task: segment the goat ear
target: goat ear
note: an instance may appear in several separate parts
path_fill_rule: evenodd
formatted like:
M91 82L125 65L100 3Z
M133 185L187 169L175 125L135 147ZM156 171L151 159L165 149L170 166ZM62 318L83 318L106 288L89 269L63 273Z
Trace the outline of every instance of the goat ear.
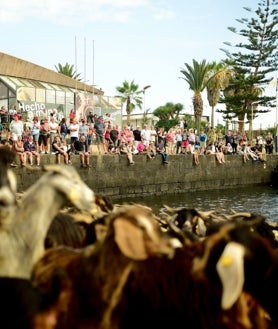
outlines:
M117 218L114 222L115 237L115 241L123 255L129 258L136 260L143 260L147 259L148 255L146 251L144 240L143 231L138 227L133 224L127 220L123 218Z
M217 263L216 268L221 281L223 290L222 292L221 307L225 310L229 309L234 304L241 294L244 282L244 247L240 244L233 242L229 242L226 246L220 258Z

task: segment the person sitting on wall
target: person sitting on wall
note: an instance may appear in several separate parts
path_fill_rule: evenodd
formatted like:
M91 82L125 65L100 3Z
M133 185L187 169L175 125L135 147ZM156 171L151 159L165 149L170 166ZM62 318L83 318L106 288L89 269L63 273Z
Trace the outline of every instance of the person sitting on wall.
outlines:
M162 157L162 163L164 164L168 164L167 158L168 160L168 153L167 155L166 150L165 148L163 139L160 139L157 145L156 149L157 153L159 153Z
M223 164L224 162L225 164L225 158L223 150L225 148L224 144L220 143L216 143L217 147L215 147L215 152L216 158L218 162Z
M136 149L137 153L145 153L146 149L146 145L145 145L143 140L141 140L137 146Z
M263 153L264 149L264 145L262 145L256 144L255 146L251 147L251 151L253 151L257 156L259 161L263 162L267 161L264 159L264 155Z
M18 135L17 140L14 144L14 149L18 155L21 163L21 166L25 166L26 164L26 155L24 151L24 143L22 139L22 135Z
M135 164L133 160L133 154L134 149L133 142L131 141L128 142L125 140L123 138L119 148L120 152L120 154L126 154L128 160L130 165L134 165Z
M24 150L31 166L33 165L33 156L35 156L37 166L40 166L40 153L38 152L38 148L36 143L34 140L34 139L33 135L30 135L28 139L28 141L24 142Z
M147 154L147 158L151 160L153 160L156 156L156 151L155 142L153 141L152 140L146 150Z
M200 145L195 145L195 146L192 152L193 154L193 161L195 165L199 165L200 164L199 159L200 147L197 147Z
M244 151L243 149L244 155L244 162L245 162L251 158L248 157L250 157L255 161L259 160L263 162L265 161L263 157L262 151L261 153L256 146L251 147L251 143L248 143L248 144L244 146Z
M61 162L61 155L63 155L65 163L68 164L69 164L69 155L67 151L63 146L62 142L59 135L56 135L54 138L52 145L52 149L54 153L56 156L57 163L60 164Z
M90 168L89 157L90 153L88 151L88 145L86 142L86 138L83 134L82 136L80 136L79 140L75 141L73 145L74 145L74 149L77 154L79 154L82 168ZM86 163L85 165L85 161L86 159Z

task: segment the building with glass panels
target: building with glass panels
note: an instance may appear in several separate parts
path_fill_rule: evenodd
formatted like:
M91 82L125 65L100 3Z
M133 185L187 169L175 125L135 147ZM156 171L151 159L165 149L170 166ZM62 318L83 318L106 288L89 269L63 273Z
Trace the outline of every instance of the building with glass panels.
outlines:
M1 115L2 124L5 121L9 122L12 117L12 113L11 109L14 108L18 114L20 113L24 121L31 121L35 115L40 118L47 117L56 109L58 121L64 117L68 118L71 110L75 111L77 120L85 118L90 114L104 115L106 113L112 113L121 118L121 105L118 98L105 96L102 90L89 85L56 72L23 60L0 52L0 107L4 106L9 110L7 114Z

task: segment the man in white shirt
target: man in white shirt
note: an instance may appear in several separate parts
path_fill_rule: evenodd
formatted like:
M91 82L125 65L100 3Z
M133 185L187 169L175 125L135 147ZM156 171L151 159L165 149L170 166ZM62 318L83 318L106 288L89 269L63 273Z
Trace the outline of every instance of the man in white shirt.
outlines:
M147 147L148 147L151 139L151 131L147 125L144 125L144 127L141 131L141 137L143 141L146 146Z
M51 146L54 140L55 135L59 134L60 133L59 131L59 127L60 129L58 122L57 124L56 120L54 116L51 116L49 124L50 134L50 144Z
M68 128L70 132L71 144L71 149L73 152L74 148L74 142L78 140L79 136L79 124L78 124L76 119L73 119L73 120L69 127Z

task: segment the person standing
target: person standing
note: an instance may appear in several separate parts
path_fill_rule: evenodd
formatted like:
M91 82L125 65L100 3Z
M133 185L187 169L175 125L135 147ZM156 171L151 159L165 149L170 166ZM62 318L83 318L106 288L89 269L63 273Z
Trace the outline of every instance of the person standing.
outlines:
M198 138L198 139L200 143L200 154L204 154L206 149L207 143L207 136L205 132L203 131L205 130L201 130L199 135Z
M73 123L73 121L76 117L76 113L74 109L71 109L70 114L69 112L70 123Z
M194 153L195 147L195 145L197 141L196 133L195 135L194 129L190 128L192 129L189 129L188 137L189 147L189 151L192 153Z
M134 145L137 150L137 148L138 144L140 143L142 139L141 138L141 129L139 125L136 127L137 128L133 130L134 141Z
M75 119L72 119L72 123L69 125L68 129L70 133L71 145L71 151L75 150L74 149L74 142L78 140L79 136L79 124L77 123L77 119L73 118Z
M10 131L13 143L14 145L18 140L18 136L23 136L24 130L24 126L22 120L19 119L19 115L17 114L14 115L14 119L10 124Z
M182 144L182 138L181 129L179 129L181 128L177 129L175 133L176 147L176 154L179 154L181 152Z
M86 122L84 118L83 120L82 118L81 123L79 126L79 140L81 136L85 136L85 141L88 147L88 139L89 127Z
M148 126L146 125L145 124L141 132L141 137L143 141L146 146L147 147L148 147L151 139L151 132Z
M154 126L151 126L150 131L150 136L151 134L150 138L150 142L154 142L154 145L158 144L157 143L157 132Z
M40 126L39 121L37 116L34 116L33 121L33 125L32 123L30 133L33 136L33 140L36 144L36 148L38 152L39 150L38 142L39 138L40 130Z
M47 120L47 118L45 118L40 121L40 130L38 143L41 152L44 151L46 155L48 152L49 134L49 126Z
M68 129L66 121L66 118L62 118L62 119L59 125L60 125L60 133L61 139L63 142L66 138L67 132L68 134Z
M101 154L101 149L102 147L102 152L105 153L104 143L105 125L104 121L102 116L99 116L95 124L94 125L94 130L96 138L97 149L98 149L99 154Z
M170 128L168 132L167 132L165 136L166 140L166 143L169 154L175 154L175 142L176 144L175 135L175 130L172 128Z
M165 135L166 137L166 132L164 127L160 127L157 132L157 144L161 141L159 140L163 140L163 143L166 148L166 140Z
M106 124L105 132L104 137L104 141L105 153L109 153L108 150L108 148L111 143L110 132L112 128L112 127L109 123L108 125Z
M11 122L13 118L14 115L18 113L17 112L15 104L12 104L10 107L9 111L8 109L8 122Z
M225 140L225 144L227 147L229 143L231 146L233 139L232 131L230 130L228 130L228 132L226 134L223 138Z
M6 106L2 105L4 106L1 106L0 111L0 121L3 125L4 124L8 123L9 119L8 121L8 116L9 114Z
M49 127L50 139L49 143L51 144L49 145L52 145L54 138L55 135L60 134L60 127L56 120L55 116L53 114L50 118Z
M208 130L207 137L208 135L208 142L216 143L215 142L217 141L217 137L215 129L212 127L211 126Z
M268 133L265 139L265 148L266 154L272 154L273 152L273 138L271 132L268 132Z
M232 135L232 140L231 144L233 151L233 152L231 153L236 154L238 153L238 149L239 139L238 132L236 131L234 131Z

